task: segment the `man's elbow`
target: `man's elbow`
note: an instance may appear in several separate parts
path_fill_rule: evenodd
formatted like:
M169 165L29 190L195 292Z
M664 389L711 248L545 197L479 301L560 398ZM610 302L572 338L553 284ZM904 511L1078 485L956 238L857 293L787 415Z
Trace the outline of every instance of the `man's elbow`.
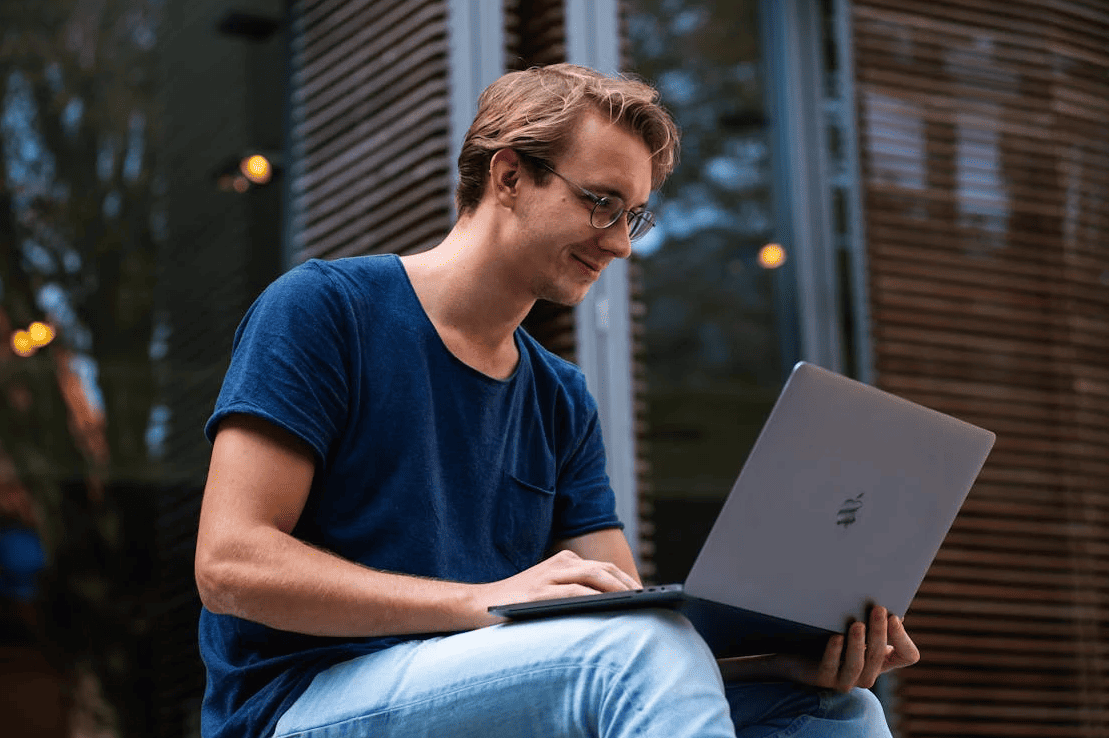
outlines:
M194 576L201 602L206 609L215 614L235 614L236 589L233 564L198 546L194 562Z

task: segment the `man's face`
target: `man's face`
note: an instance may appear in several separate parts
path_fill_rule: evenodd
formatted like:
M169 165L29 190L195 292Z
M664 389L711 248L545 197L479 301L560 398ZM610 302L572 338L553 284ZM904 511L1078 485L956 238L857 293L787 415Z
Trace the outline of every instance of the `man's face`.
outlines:
M626 258L631 252L627 221L623 214L610 228L599 229L592 226L590 218L594 203L575 186L551 174L546 185L539 187L528 177L529 185L518 212L520 233L519 253L530 276L530 285L534 297L565 305L578 305L606 266L615 258ZM583 116L576 128L576 134L567 151L552 165L559 175L597 195L620 197L630 210L645 207L650 193L652 169L650 151L639 136L597 114Z

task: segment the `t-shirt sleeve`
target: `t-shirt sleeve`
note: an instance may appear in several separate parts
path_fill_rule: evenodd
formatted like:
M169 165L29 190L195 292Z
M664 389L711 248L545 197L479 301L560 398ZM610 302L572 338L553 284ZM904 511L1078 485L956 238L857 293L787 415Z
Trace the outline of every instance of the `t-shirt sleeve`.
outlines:
M230 414L242 413L260 417L300 437L315 451L318 466L326 464L328 450L346 424L350 383L348 343L351 339L350 305L318 263L310 261L286 273L267 288L246 313L235 334L231 361L213 412L205 427L205 435L213 441L220 421Z
M558 474L553 533L554 540L565 539L608 528L624 528L615 510L615 497L606 469L606 458L597 408L592 397L585 388L583 379L575 400L582 420L577 425L576 441L561 464Z

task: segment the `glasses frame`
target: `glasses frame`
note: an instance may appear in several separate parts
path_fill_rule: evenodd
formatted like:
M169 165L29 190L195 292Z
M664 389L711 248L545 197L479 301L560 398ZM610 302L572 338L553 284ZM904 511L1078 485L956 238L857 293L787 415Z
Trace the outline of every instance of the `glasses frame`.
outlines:
M606 229L614 225L625 215L627 220L629 240L636 241L643 237L653 228L655 221L653 212L645 209L637 211L630 210L624 203L623 199L617 196L612 197L599 195L565 177L544 161L532 158L534 162L581 192L593 205L590 216L590 224L596 229ZM599 224L597 215L598 208L614 201L619 202L622 206L607 223Z

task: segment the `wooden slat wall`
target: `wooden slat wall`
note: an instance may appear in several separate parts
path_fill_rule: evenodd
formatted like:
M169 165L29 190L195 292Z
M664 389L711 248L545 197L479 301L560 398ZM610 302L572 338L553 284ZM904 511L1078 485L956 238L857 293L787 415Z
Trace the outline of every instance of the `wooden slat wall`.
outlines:
M565 12L563 0L504 0L506 44L506 69L510 71L525 69L534 66L542 66L566 61L566 43Z
M897 693L902 736L1109 736L1109 201L1109 2L994 0L856 0L853 11L860 140L876 365L879 386L996 431L998 443L927 578L907 620L925 656L920 664L899 674Z
M506 51L506 70L514 71L566 61L565 13L563 0L504 0ZM576 359L576 343L574 314L572 309L544 301L539 301L524 322L525 329L549 350L570 361Z
M566 61L565 13L563 0L504 0L506 50L505 65L507 71L519 71L532 67L559 63ZM533 308L523 323L524 328L547 349L569 361L576 361L576 335L573 309L540 300Z
M647 304L644 294L643 266L635 252L630 256L628 272L631 330L634 431L635 435L635 468L639 539L638 546L640 573L645 582L657 582L655 513L652 469L650 463L649 390L646 360L647 351L645 321L647 313ZM631 10L628 0L620 0L618 7L620 42L619 56L621 69L628 70L634 68L627 25ZM658 80L644 80L653 84Z
M292 189L295 262L315 257L330 258L387 251L401 253L428 249L444 237L451 226L451 167L449 152L449 67L448 10L446 0L302 0L293 4L294 31L292 88L294 157Z
M629 289L631 328L634 431L636 439L635 452L635 468L639 539L638 544L640 574L644 581L657 582L655 513L652 469L649 460L650 427L648 417L648 375L645 359L647 353L645 320L647 312L647 305L643 293L643 266L634 253L629 261Z

